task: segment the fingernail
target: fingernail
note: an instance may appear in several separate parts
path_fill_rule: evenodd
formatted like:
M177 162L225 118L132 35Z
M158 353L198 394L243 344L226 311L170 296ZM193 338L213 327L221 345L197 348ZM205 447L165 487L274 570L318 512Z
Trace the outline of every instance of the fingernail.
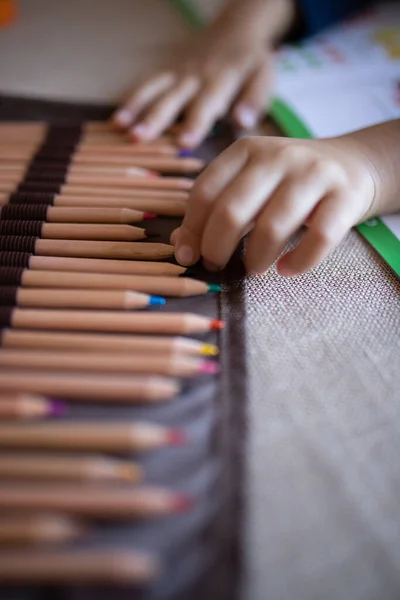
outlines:
M198 145L198 138L195 134L191 133L184 133L179 137L179 141L182 146L188 151L188 149L195 147Z
M132 119L131 114L128 110L124 109L122 109L115 114L114 119L119 125L124 126L128 126L130 123Z
M143 139L149 138L151 135L151 129L149 125L143 124L139 124L137 125L130 130L133 135Z
M178 262L183 265L190 265L194 263L195 262L194 257L194 253L192 249L188 246L182 245L176 249L175 255Z
M214 272L222 270L220 269L222 268L213 263L206 260L205 261L204 259L203 264L206 270Z
M181 157L193 157L193 152L192 150L187 148L183 148L178 152L178 156Z
M235 112L238 120L241 126L246 129L250 129L255 127L257 123L257 116L254 110L246 106L238 106Z
M277 266L277 270L279 274L279 275L287 277L292 277L296 275L296 272L287 264L283 262L278 262Z

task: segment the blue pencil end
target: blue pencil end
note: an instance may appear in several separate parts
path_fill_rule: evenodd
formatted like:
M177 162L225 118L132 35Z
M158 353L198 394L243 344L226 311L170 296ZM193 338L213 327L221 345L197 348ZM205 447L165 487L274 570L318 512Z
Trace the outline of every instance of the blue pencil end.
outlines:
M181 149L178 154L179 156L180 157L184 157L182 158L189 157L193 157L193 151L189 149Z
M156 296L150 296L149 305L152 306L158 306L165 305L166 303L166 299L162 297Z

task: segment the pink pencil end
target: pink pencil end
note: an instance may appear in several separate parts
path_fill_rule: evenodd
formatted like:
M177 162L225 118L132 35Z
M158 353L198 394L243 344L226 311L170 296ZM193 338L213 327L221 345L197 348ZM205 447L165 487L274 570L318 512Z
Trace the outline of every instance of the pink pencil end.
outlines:
M50 405L50 415L53 416L59 417L60 416L64 416L68 411L67 405L64 403L58 400L51 400Z
M219 363L210 360L201 362L199 369L199 373L204 374L216 374L220 372L220 367Z

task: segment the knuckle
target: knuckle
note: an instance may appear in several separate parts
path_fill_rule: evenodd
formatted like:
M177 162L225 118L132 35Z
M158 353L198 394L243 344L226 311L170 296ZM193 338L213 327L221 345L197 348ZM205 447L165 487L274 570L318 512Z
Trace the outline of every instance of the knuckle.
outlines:
M237 210L233 207L228 205L223 208L220 213L220 221L226 227L230 230L235 230L241 228L242 224L240 216Z
M320 179L321 178L332 180L334 180L338 174L339 170L337 166L332 160L326 159L317 158L312 161L308 169L309 174L311 177Z
M283 239L284 235L283 227L277 220L271 220L259 227L259 232L262 237L267 239L272 242L279 242Z
M191 195L192 202L196 204L209 205L213 202L215 196L212 184L206 180L204 181L198 180L193 189Z
M305 159L307 153L307 149L303 146L295 144L289 144L277 149L276 154L276 158L284 163L284 164L289 165L297 164Z
M333 228L324 227L322 228L318 228L313 231L313 236L315 241L318 246L323 247L330 248L337 244L337 237Z

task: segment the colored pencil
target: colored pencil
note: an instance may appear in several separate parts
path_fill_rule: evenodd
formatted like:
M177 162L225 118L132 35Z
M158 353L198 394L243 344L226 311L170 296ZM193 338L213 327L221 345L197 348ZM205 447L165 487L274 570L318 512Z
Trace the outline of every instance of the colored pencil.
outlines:
M116 198L137 199L142 199L146 198L150 199L187 200L189 195L189 190L182 190L150 188L125 189L105 186L80 186L64 185L30 182L18 185L6 183L0 181L0 192L3 194L14 194L13 198L20 198L23 194L35 195L56 194L62 196L72 196L77 197L95 196ZM18 201L26 202L26 200L22 199ZM47 189L49 185L51 189Z
M10 584L14 583L78 584L113 584L123 585L142 584L153 580L159 572L159 563L153 556L124 548L98 549L80 549L66 548L46 550L41 549L29 550L5 550L0 553L0 582Z
M40 331L22 330L3 328L0 333L1 346L5 348L67 350L106 353L112 352L119 353L125 352L132 353L150 353L155 356L177 354L196 356L218 356L218 346L185 337L157 336L116 334L76 333L52 331Z
M62 278L58 271L45 271L24 269L16 271L6 267L0 267L0 284L19 285L26 287L64 288L109 290L128 290L145 293L165 296L186 297L206 294L210 292L220 292L221 286L214 284L210 284L191 278L154 276L144 275L128 275L93 273L83 273L63 271Z
M187 206L186 200L182 199L177 200L145 197L124 198L105 196L60 196L52 194L25 193L17 195L18 203L20 198L30 206L47 204L49 206L53 205L58 208L81 208L112 209L126 209L138 211L145 213L157 214L161 216L184 216ZM0 194L0 206L4 206L9 204L13 206L18 204L13 202L12 194Z
M5 140L1 136L0 143L0 150L6 150L8 147L12 152L19 151L24 158L30 153L37 152L41 155L51 159L53 152L56 157L59 151L71 149L71 156L75 159L81 156L92 155L116 155L127 156L158 155L175 157L188 155L188 153L180 151L178 147L168 144L167 142L154 144L139 144L117 143L113 140L99 140L83 141L79 142L73 146L66 143L52 144L46 145L44 149L42 141L33 139L26 141L20 138L10 138Z
M20 369L13 371L0 370L0 393L10 393L21 392L53 396L78 401L103 403L118 402L122 404L149 403L169 400L177 395L180 387L177 381L171 378L163 377L131 375L111 375L62 373L41 373Z
M129 275L137 275L160 276L177 277L187 271L187 268L182 266L165 262L135 261L57 257L45 256L37 256L26 253L8 252L3 252L0 252L0 267L24 267L34 270L65 271L74 272L95 273Z
M57 149L54 150L55 154L53 160L50 153L48 159L37 161L32 165L29 159L35 160L34 154L26 159L25 156L21 159L17 158L19 151L14 149L15 147L8 145L3 150L0 144L0 158L3 162L0 163L0 178L4 176L8 179L13 175L25 181L36 180L40 181L45 177L55 178L57 180L63 181L67 173L72 176L83 176L92 177L100 175L103 177L119 176L123 167L119 167L114 165L108 166L106 162L107 156L103 154L99 156L99 163L94 162L96 155L90 154L84 157L82 164L78 163L74 165L72 156L67 159L63 156L60 162L57 158ZM122 174L123 176L138 177L162 177L155 171L135 166L130 166L128 171L126 167ZM68 161L68 166L64 165Z
M160 487L142 487L132 486L116 487L97 485L93 486L70 482L38 483L31 484L27 483L0 484L0 511L44 511L59 512L99 519L147 519L189 511L192 505L191 499L183 494Z
M0 236L33 236L48 239L99 241L134 241L144 239L158 235L150 231L130 225L114 224L106 224L48 223L40 221L0 221Z
M152 423L140 422L119 422L97 421L92 419L88 421L46 421L31 423L20 423L0 424L0 448L10 450L43 450L77 452L104 452L115 454L150 451L171 446L177 446L187 443L186 435L181 431Z
M7 453L0 455L0 478L38 480L77 481L116 481L136 483L144 477L140 466L130 460L123 460L96 455L79 455L75 454L67 455L58 455L42 453Z
M11 205L0 205L0 220L27 220L44 221L56 223L113 224L130 224L154 218L156 214L124 208L71 207L55 207L44 204Z
M65 409L63 404L58 401L51 400L47 398L31 394L11 393L6 394L0 394L0 421L9 420L34 420L52 416L57 416L64 413Z
M125 313L113 311L82 311L27 309L10 309L0 308L0 326L24 329L45 329L79 331L90 331L120 333L138 333L173 334L180 335L201 333L211 331L219 331L224 325L222 321L217 320L190 313L181 313L131 312Z
M79 154L75 156L71 153L71 160L66 170L65 181L71 183L79 183L82 177L92 177L89 175L81 174L79 170L74 169L75 165L105 165L103 177L107 178L107 166L121 167L113 173L115 177L145 177L149 173L138 174L137 168L166 173L197 173L203 169L205 164L203 160L196 158L184 158L159 154L155 150L153 154L135 154L131 155L111 154ZM9 147L3 151L0 147L0 160L17 166L14 172L20 177L24 178L27 172L31 175L32 171L29 172L29 163L36 152L29 149L13 149ZM0 171L2 179L6 173L6 169ZM45 161L43 161L43 171L45 172ZM51 154L48 159L51 160Z
M0 517L0 547L6 544L15 545L46 544L47 543L56 544L68 542L80 538L85 534L87 530L81 523L67 516L58 514L45 513L22 515L16 515L12 513L5 516Z
M74 240L58 240L40 239L28 236L0 236L0 250L11 251L27 252L44 256L59 256L81 258L87 258L145 260L159 260L173 256L173 246L160 243L122 242Z
M132 374L136 373L150 375L160 375L178 377L191 377L203 374L215 374L220 370L217 362L192 357L185 355L181 356L176 354L160 356L148 354L101 353L67 352L42 351L34 350L19 350L15 349L9 350L0 349L0 369L27 369L32 371L61 372L61 371L108 374Z
M67 289L23 288L15 286L0 286L0 305L39 308L60 308L67 309L76 308L80 309L119 310L128 310L146 308L150 306L157 306L165 304L165 299L157 296L128 291L81 289L77 290Z

